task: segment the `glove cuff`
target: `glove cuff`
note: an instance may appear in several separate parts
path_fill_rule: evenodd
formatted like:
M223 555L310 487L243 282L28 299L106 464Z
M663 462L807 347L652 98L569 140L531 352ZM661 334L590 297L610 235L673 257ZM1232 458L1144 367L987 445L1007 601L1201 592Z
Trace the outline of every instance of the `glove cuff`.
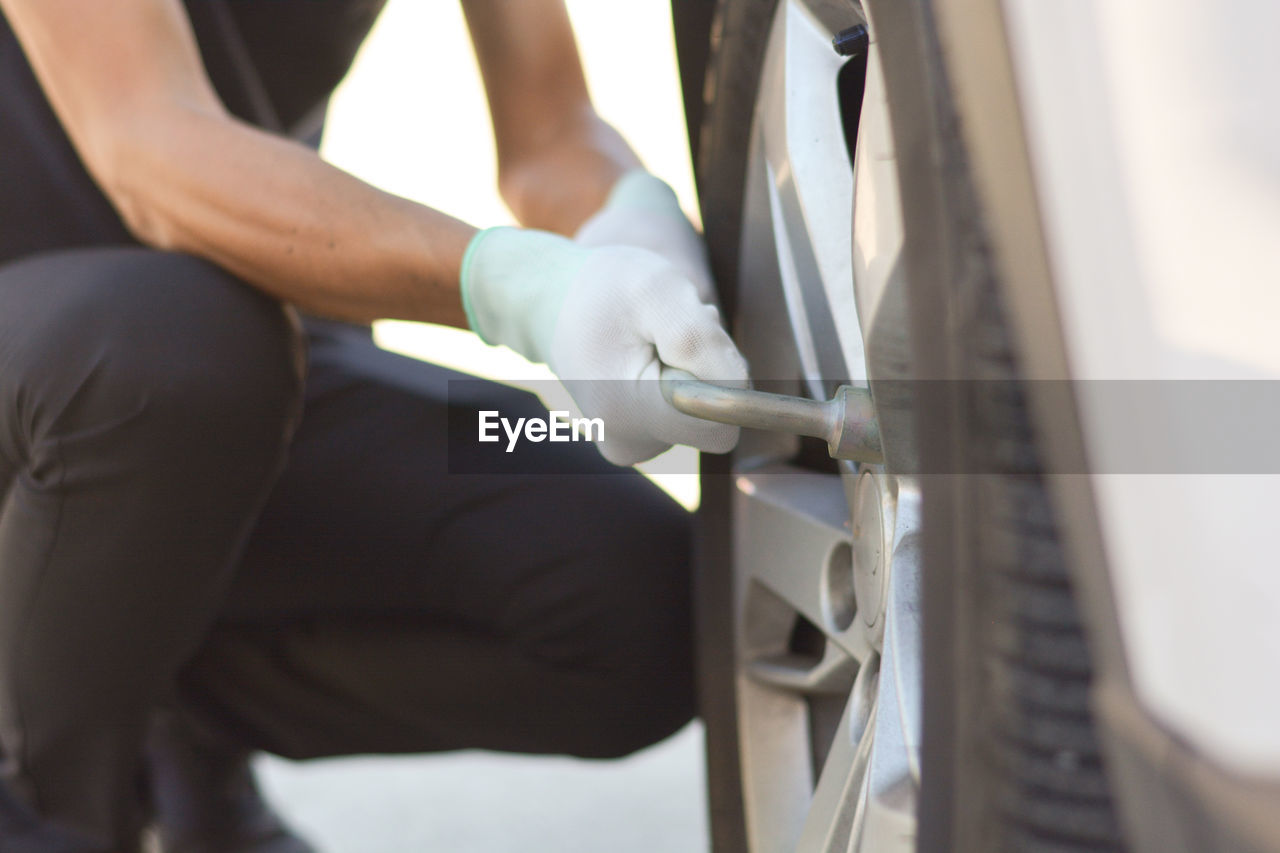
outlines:
M472 296L476 257L480 246L497 228L479 230L469 243L464 253L460 269L460 291L462 303L470 328L487 344L491 346L498 345L485 333Z
M533 361L545 362L549 355L555 327L565 296L590 252L567 239L548 232L504 226L481 230L470 242L464 254L460 274L460 288L464 310L472 329L489 345L505 345Z

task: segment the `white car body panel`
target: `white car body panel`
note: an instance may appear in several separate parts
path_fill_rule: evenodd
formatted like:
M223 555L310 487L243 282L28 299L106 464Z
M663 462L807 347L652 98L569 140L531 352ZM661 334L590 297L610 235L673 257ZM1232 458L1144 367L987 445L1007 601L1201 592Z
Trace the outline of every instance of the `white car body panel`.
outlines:
M1070 367L1075 379L1280 379L1280 52L1272 44L1280 26L1280 4L1256 0L1004 0L1009 37ZM1187 412L1184 406L1125 406L1112 395L1083 394L1078 401L1125 648L1139 698L1164 725L1214 760L1241 773L1280 777L1280 573L1275 526L1280 504L1280 476L1241 474L1132 474L1132 437L1150 445L1152 459L1193 459L1216 439L1214 412ZM1257 429L1277 433L1280 413Z

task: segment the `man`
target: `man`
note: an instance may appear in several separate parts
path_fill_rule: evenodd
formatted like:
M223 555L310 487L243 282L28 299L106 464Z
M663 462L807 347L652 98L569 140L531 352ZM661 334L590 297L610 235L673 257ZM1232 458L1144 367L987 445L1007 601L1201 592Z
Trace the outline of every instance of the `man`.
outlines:
M313 149L326 101L380 8L373 0L0 0L0 606L0 852L74 853L133 851L150 820L166 852L306 851L261 802L245 761L253 748L293 757L482 748L613 757L665 737L692 714L687 592L688 517L633 472L618 474L588 446L555 444L510 475L465 474L481 446L447 429L450 412L537 413L525 396L488 384L448 393L449 372L375 350L366 323L384 316L465 326L551 366L570 385L585 414L605 421L604 457L625 466L680 442L724 452L737 440L733 429L698 423L667 408L652 381L665 363L714 381L745 382L745 365L719 323L699 243L667 187L644 172L623 139L593 112L561 0L463 0L494 119L502 194L524 227L484 231L370 187L322 162ZM428 80L401 93L402 109L429 109Z

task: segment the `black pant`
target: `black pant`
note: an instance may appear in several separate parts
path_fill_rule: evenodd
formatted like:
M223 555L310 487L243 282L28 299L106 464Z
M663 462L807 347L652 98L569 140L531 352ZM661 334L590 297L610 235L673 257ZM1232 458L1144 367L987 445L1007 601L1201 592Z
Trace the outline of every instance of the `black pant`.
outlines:
M137 829L140 744L151 710L174 698L244 744L291 757L481 748L605 757L625 754L673 732L692 715L686 514L637 474L617 474L587 445L558 445L523 474L449 474L476 445L448 433L449 406L532 414L537 403L522 393L487 383L449 398L447 382L460 374L379 351L365 329L315 322L301 329L280 306L206 262L132 247L53 252L0 267L0 790L0 852L127 849Z

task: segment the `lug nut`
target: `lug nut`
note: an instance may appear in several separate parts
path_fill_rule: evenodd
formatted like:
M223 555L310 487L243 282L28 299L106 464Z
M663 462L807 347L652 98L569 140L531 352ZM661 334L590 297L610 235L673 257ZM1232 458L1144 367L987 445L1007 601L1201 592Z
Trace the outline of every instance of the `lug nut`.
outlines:
M841 56L850 56L859 55L865 52L869 45L869 34L865 25L859 24L848 28L835 35L832 42L834 50Z

